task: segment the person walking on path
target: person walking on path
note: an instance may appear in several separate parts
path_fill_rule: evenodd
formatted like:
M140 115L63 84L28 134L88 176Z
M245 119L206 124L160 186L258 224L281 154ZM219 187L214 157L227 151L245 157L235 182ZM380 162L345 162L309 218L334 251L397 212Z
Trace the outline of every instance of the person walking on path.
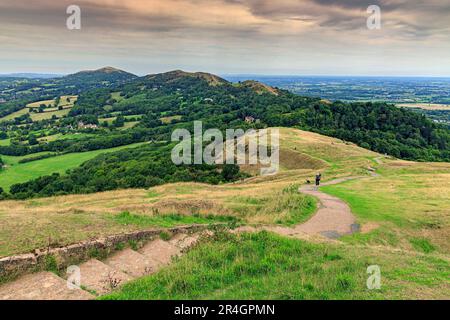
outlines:
M321 177L322 177L321 173L320 173L316 175L316 185L317 187L320 186Z

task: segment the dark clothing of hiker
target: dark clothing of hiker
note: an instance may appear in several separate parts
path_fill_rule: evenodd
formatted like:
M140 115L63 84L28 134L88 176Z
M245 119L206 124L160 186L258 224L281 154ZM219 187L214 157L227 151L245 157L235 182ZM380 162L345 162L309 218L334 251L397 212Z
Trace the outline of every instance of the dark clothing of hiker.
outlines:
M317 175L316 176L316 186L319 186L320 184L321 178L321 174Z

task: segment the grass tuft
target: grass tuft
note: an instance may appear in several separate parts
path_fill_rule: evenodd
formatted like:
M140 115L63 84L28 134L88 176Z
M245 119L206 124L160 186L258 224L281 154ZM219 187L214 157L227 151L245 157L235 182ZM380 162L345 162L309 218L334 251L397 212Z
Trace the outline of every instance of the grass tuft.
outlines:
M429 240L424 238L413 238L409 240L412 245L416 250L426 253L430 253L436 250L435 246L431 244Z

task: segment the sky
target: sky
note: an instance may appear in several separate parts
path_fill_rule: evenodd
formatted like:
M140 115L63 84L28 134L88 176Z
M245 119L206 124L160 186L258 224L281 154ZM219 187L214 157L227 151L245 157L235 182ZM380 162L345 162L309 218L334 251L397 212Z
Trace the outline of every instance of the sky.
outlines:
M66 74L89 69L111 66L142 75L178 69L209 72L217 74L315 75L418 76L450 76L450 0L80 0L0 0L0 73L31 72ZM69 30L65 24L69 16L66 11L69 5L78 5L81 11L81 30ZM381 28L372 30L367 27L367 19L372 15L366 11L371 4L381 8Z

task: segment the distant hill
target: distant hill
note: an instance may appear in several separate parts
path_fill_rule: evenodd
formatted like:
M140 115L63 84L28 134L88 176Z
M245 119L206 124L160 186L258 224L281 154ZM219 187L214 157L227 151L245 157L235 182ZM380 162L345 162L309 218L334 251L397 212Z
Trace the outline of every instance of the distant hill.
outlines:
M215 86L227 84L231 84L224 79L217 76L209 73L199 72L193 73L187 72L180 70L174 70L166 73L154 74L148 75L144 77L147 80L154 81L166 83L171 83L175 82L180 81L187 78L195 79L199 79L207 82L210 86Z
M248 80L239 84L240 86L250 88L259 94L268 93L278 96L280 92L276 89L266 84L256 81L252 80Z
M120 82L129 80L137 78L137 76L131 73L111 67L106 67L96 70L91 70L81 71L77 73L68 75L62 78L65 82L70 81L74 81L81 80L79 81L98 82L104 82L104 81L113 83L116 82Z

